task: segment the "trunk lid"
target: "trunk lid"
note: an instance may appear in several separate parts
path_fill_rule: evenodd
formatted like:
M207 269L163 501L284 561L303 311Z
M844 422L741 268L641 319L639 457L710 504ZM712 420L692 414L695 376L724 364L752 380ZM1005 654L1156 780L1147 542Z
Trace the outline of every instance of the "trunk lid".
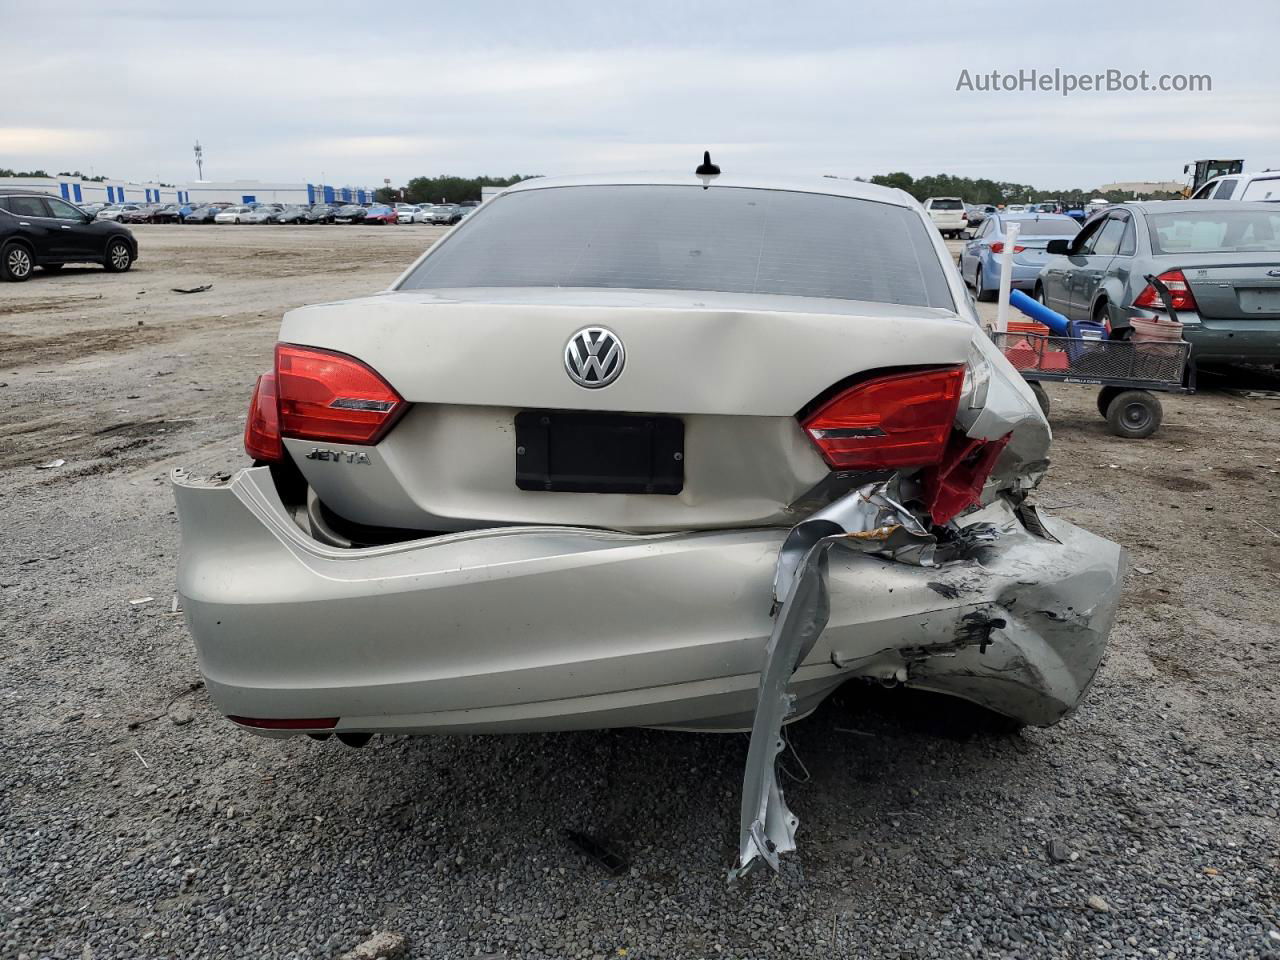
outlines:
M1239 253L1212 258L1200 258L1189 263L1182 257L1179 264L1198 306L1202 320L1274 320L1280 317L1280 258L1265 260L1251 257L1246 261Z
M503 288L401 292L293 311L285 317L280 340L350 354L372 367L413 406L384 440L354 460L307 441L287 440L285 444L324 505L343 518L365 524L428 530L455 530L512 523L572 524L638 531L705 529L790 523L803 497L831 473L794 418L796 413L833 385L862 372L909 366L946 366L965 363L974 325L943 309L852 301L715 293L602 289ZM533 411L559 423L563 412L606 414L642 415L638 429L681 430L681 455L679 492L625 493L522 489L517 482L521 414ZM581 387L566 373L565 348L575 333L589 327L606 327L624 344L625 364L617 380L598 390ZM591 437L590 430L561 436Z

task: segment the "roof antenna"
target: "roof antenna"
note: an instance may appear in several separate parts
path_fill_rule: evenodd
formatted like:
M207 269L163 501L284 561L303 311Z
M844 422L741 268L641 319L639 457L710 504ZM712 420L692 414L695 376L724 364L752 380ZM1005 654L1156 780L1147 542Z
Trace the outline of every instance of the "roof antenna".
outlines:
M713 176L721 173L720 167L712 163L709 151L704 151L704 156L703 161L695 170L695 174L699 176Z

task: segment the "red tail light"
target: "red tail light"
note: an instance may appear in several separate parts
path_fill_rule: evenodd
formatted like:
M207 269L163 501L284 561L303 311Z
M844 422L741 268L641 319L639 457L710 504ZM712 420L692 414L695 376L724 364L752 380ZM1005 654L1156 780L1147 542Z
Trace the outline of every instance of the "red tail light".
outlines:
M349 355L289 344L276 344L275 370L258 378L245 431L245 450L253 459L275 461L283 457L282 437L351 444L376 445L408 406L401 396L372 369Z
M255 460L274 462L283 458L283 448L280 432L275 372L261 374L256 382L244 434L244 447L249 456Z
M991 244L990 251L993 253L999 254L1003 252L1005 246L1003 241L996 241ZM1017 253L1024 252L1027 248L1024 246L1015 244L1013 248L1013 253Z
M1171 270L1161 274L1157 277L1169 290L1174 310L1194 310L1199 309L1185 277L1181 270ZM1137 307L1162 309L1165 305L1160 293L1149 283L1132 304Z
M367 365L345 354L279 343L276 348L276 373L281 433L286 437L366 445L376 444L407 406L398 393Z
M888 375L863 382L833 397L801 424L831 467L837 470L899 468L931 464L940 461L952 428L964 379L964 367L958 367Z

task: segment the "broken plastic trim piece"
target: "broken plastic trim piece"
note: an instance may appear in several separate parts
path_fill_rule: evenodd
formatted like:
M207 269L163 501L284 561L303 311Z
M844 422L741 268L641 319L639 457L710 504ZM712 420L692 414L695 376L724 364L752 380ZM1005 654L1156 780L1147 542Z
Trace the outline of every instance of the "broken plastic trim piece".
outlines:
M793 710L793 696L787 692L787 683L826 627L830 614L827 577L829 548L837 544L865 553L879 554L923 566L934 566L935 537L897 500L895 478L863 486L793 527L779 552L774 587L776 618L766 649L743 783L738 861L729 874L730 882L747 876L763 863L777 871L780 854L794 850L799 819L787 808L777 776L777 756L784 748L782 725Z

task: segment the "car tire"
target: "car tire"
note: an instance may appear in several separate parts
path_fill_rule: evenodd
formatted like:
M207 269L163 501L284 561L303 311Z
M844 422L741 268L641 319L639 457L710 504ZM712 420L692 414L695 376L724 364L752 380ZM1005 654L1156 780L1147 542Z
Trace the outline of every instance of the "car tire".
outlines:
M30 249L22 243L10 243L0 250L0 279L12 282L22 282L28 280L32 273L34 265L34 258Z
M1162 421L1162 408L1157 398L1146 390L1123 390L1114 396L1107 407L1106 418L1109 430L1113 435L1128 439L1141 439L1151 436L1159 427Z
M1028 383L1034 395L1042 413L1046 420L1049 420L1051 402L1049 396L1043 387L1039 382L1029 381Z
M1043 306L1047 307L1046 296L1042 284L1038 282L1034 285L1033 294L1033 299L1034 299Z
M982 285L982 279L983 273L981 260L979 259L976 267L974 284L975 298L981 302L989 302L996 299L997 291L988 291Z
M116 238L108 242L104 259L104 267L108 272L119 273L127 272L131 267L134 259L132 251L127 242L120 238Z

